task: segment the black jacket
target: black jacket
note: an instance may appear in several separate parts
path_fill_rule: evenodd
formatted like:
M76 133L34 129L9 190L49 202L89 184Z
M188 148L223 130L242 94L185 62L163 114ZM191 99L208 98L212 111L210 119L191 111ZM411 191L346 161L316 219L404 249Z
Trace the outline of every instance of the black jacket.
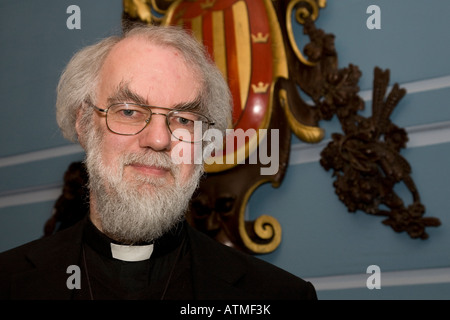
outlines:
M315 289L311 283L297 277L273 265L255 257L226 246L212 239L185 223L187 231L186 235L191 258L191 274L193 290L195 294L195 299L204 300L317 300ZM70 275L67 271L67 267L71 265L78 265L80 260L83 229L86 222L81 222L76 225L65 230L61 231L50 237L40 239L10 250L0 254L0 299L64 299L73 299L73 290L68 289L66 282ZM86 286L86 282L82 280L82 286Z

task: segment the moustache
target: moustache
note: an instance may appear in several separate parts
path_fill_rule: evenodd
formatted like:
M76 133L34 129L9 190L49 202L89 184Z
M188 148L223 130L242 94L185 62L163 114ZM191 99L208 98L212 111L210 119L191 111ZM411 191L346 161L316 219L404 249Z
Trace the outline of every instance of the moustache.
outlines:
M152 166L163 169L168 171L172 174L176 174L180 168L172 162L170 155L162 152L153 152L155 151L147 152L142 153L129 153L122 155L121 159L121 163L123 166L134 165L134 164L146 166Z

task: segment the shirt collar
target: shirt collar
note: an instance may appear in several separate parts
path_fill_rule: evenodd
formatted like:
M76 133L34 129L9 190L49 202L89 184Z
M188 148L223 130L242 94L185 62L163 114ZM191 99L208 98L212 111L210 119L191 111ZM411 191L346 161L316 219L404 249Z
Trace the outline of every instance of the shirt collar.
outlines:
M153 244L143 245L122 245L111 242L110 244L112 257L119 260L130 262L134 262L146 260L150 258L152 253L153 253L153 249L154 245Z
M98 253L109 258L112 258L124 261L133 262L146 260L153 256L162 256L172 251L180 245L182 239L185 235L184 220L177 224L168 232L161 237L155 240L154 243L147 243L139 245L124 245L115 241L104 234L87 218L86 226L83 235L83 241Z

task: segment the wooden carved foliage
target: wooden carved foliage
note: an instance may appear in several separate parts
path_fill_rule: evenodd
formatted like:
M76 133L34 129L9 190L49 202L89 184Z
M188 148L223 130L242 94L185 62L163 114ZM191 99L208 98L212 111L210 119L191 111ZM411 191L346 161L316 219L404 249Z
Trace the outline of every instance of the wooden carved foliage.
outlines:
M392 123L389 118L393 110L407 92L395 83L386 100L385 96L389 81L389 70L384 71L375 67L371 118L360 117L357 112L363 104L360 98L351 94L342 101L342 95L337 99L339 89L334 85L334 93L328 93L321 106L326 113L334 108L342 127L344 134L336 133L332 135L332 140L322 152L320 163L327 170L333 170L333 174L336 178L334 186L339 199L345 204L350 212L360 210L373 215L384 216L387 218L381 222L397 232L407 232L410 237L425 239L429 237L424 228L431 226L439 226L440 222L437 218L423 217L426 207L421 203L419 194L411 175L411 167L405 158L400 155L401 149L406 147L408 139L406 131ZM404 183L412 195L413 203L407 206L394 190L395 185L400 182ZM359 72L355 70L346 72Z
M279 145L279 170L273 175L261 176L262 163L253 164L243 163L231 166L214 166L205 168L207 173L192 201L187 218L192 225L218 241L252 254L268 253L276 249L281 241L281 226L274 217L264 214L253 221L245 221L246 205L253 191L265 182L277 187L281 184L287 169L292 133L309 144L323 140L324 132L317 124L323 120L329 120L336 116L342 126L343 133L332 134L332 140L322 152L320 163L327 170L333 170L334 184L337 195L351 213L360 210L369 214L387 216L383 223L390 226L397 232L405 231L413 238L428 238L424 227L440 225L438 218L423 218L425 210L411 176L410 164L398 153L406 146L407 132L395 125L388 119L392 111L406 92L395 85L385 101L384 97L389 80L389 71L375 70L372 116L366 119L357 113L364 109L364 102L358 95L358 83L361 73L358 67L351 64L346 68L338 68L338 59L333 35L316 28L314 21L318 18L320 9L325 7L326 0L209 0L187 1L153 0L124 0L123 27L132 27L132 23L177 24L189 29L204 43L226 77L232 71L231 64L240 69L240 75L248 66L238 61L242 58L253 66L247 76L248 92L241 83L237 85L235 76L228 79L235 100L241 107L234 111L233 128L267 129L268 146L272 138L271 129L277 129ZM413 194L414 203L406 207L392 188L402 181ZM310 38L300 51L295 40L291 18L303 26L303 32ZM259 122L255 122L255 105L265 110ZM314 103L307 104L299 94L299 90L309 96ZM233 41L239 38L249 39L236 45ZM250 153L250 146L246 143L246 159ZM232 28L249 26L237 31ZM250 56L243 53L235 50L245 50ZM223 42L224 47L214 46Z
M305 73L295 73L299 76L297 82L312 99L320 114L320 119L329 120L336 116L342 126L343 134L337 133L332 134L332 140L322 152L320 163L327 170L333 170L333 175L336 179L333 184L338 197L347 207L350 212L363 211L368 214L387 217L381 222L397 232L407 232L411 238L427 239L426 227L441 225L439 219L432 217L423 217L425 209L411 175L412 169L408 162L400 153L401 149L405 148L408 138L405 130L396 126L390 119L392 112L406 93L405 89L399 88L398 84L394 84L390 93L385 97L389 82L389 70L374 69L372 115L366 119L357 113L365 108L364 102L358 95L359 89L358 84L361 73L358 67L351 64L346 68L339 69L334 44L334 36L316 28L312 20L307 17L304 23L304 30L312 41L305 46L304 53L312 63L316 63L314 71L308 75L308 79L300 78ZM403 183L412 195L413 203L407 206L394 190L397 183Z

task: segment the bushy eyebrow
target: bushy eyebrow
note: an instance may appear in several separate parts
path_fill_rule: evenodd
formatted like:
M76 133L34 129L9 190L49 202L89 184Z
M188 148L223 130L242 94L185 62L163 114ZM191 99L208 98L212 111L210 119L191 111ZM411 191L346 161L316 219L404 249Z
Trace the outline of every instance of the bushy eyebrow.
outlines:
M201 103L199 99L198 98L193 101L176 104L177 105L173 106L173 109L185 111L191 111L198 112L201 108Z
M108 105L125 102L133 102L138 104L147 105L151 106L146 99L130 89L128 83L122 81L118 86L116 90L107 100ZM173 106L173 109L187 111L199 111L201 108L201 103L199 98L194 99L196 100L185 102L179 103Z
M109 106L110 105L115 103L128 102L132 102L140 104L147 104L147 100L129 88L128 83L126 83L122 81L112 96L108 97L107 101Z

